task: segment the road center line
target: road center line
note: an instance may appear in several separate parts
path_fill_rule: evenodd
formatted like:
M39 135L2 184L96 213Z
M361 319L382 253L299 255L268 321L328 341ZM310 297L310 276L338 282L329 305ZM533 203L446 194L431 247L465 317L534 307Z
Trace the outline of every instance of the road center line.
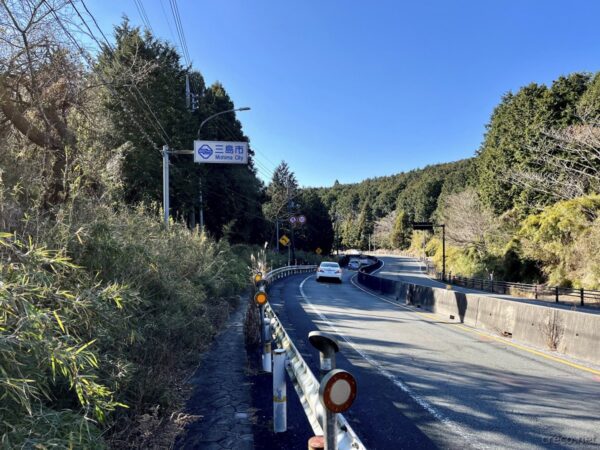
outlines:
M488 448L476 440L475 436L458 424L447 417L430 404L427 400L412 391L412 389L396 376L383 367L383 365L368 355L356 345L354 343L351 338L343 335L328 318L317 309L312 303L304 291L304 283L315 275L310 275L303 280L299 287L300 292L305 302L320 319L324 322L359 355L370 364L382 375L391 381L414 400L418 404L427 411L435 418L464 439L472 446L476 448Z

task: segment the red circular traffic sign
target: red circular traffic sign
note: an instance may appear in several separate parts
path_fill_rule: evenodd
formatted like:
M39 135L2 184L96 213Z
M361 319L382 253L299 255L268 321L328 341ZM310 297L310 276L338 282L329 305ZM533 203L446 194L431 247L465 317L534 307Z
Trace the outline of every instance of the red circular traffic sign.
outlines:
M322 402L327 409L335 413L340 413L345 411L350 408L356 398L357 388L356 379L348 372L340 369L336 369L327 373L324 377L320 385L319 394Z
M306 217L304 215L300 215L298 218L298 222L301 224L304 224L306 221Z

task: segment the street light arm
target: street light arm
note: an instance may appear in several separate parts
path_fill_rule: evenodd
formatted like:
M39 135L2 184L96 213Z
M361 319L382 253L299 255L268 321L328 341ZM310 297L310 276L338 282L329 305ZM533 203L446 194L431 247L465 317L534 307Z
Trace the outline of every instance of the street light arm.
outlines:
M229 113L240 111L247 111L251 109L250 107L242 107L240 108L232 109L216 113L208 117L201 122L197 135L197 138L200 139L200 134L203 127L207 122L218 116Z

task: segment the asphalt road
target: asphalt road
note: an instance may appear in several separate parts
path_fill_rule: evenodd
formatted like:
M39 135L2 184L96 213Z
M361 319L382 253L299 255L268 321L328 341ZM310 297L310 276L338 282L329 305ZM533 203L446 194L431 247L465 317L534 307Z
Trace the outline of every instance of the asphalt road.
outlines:
M337 335L341 348L337 366L352 372L358 380L358 398L346 416L368 449L431 448L600 448L600 371L590 373L513 347L503 341L455 323L449 323L436 315L406 308L361 290L351 282L355 272L345 272L343 284L317 283L314 276L298 275L276 283L271 292L271 303L294 341L316 374L318 369L318 353L308 343L307 332L317 329Z

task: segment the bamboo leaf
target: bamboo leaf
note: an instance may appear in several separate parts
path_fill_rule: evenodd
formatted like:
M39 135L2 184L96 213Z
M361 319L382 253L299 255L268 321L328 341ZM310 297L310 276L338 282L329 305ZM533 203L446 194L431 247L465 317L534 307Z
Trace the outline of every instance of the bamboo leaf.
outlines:
M64 333L66 333L65 327L64 327L63 323L60 318L56 311L53 311L53 314L60 328L63 332Z
M97 339L94 339L85 344L76 351L75 354L79 354L81 352L86 348L94 343Z

